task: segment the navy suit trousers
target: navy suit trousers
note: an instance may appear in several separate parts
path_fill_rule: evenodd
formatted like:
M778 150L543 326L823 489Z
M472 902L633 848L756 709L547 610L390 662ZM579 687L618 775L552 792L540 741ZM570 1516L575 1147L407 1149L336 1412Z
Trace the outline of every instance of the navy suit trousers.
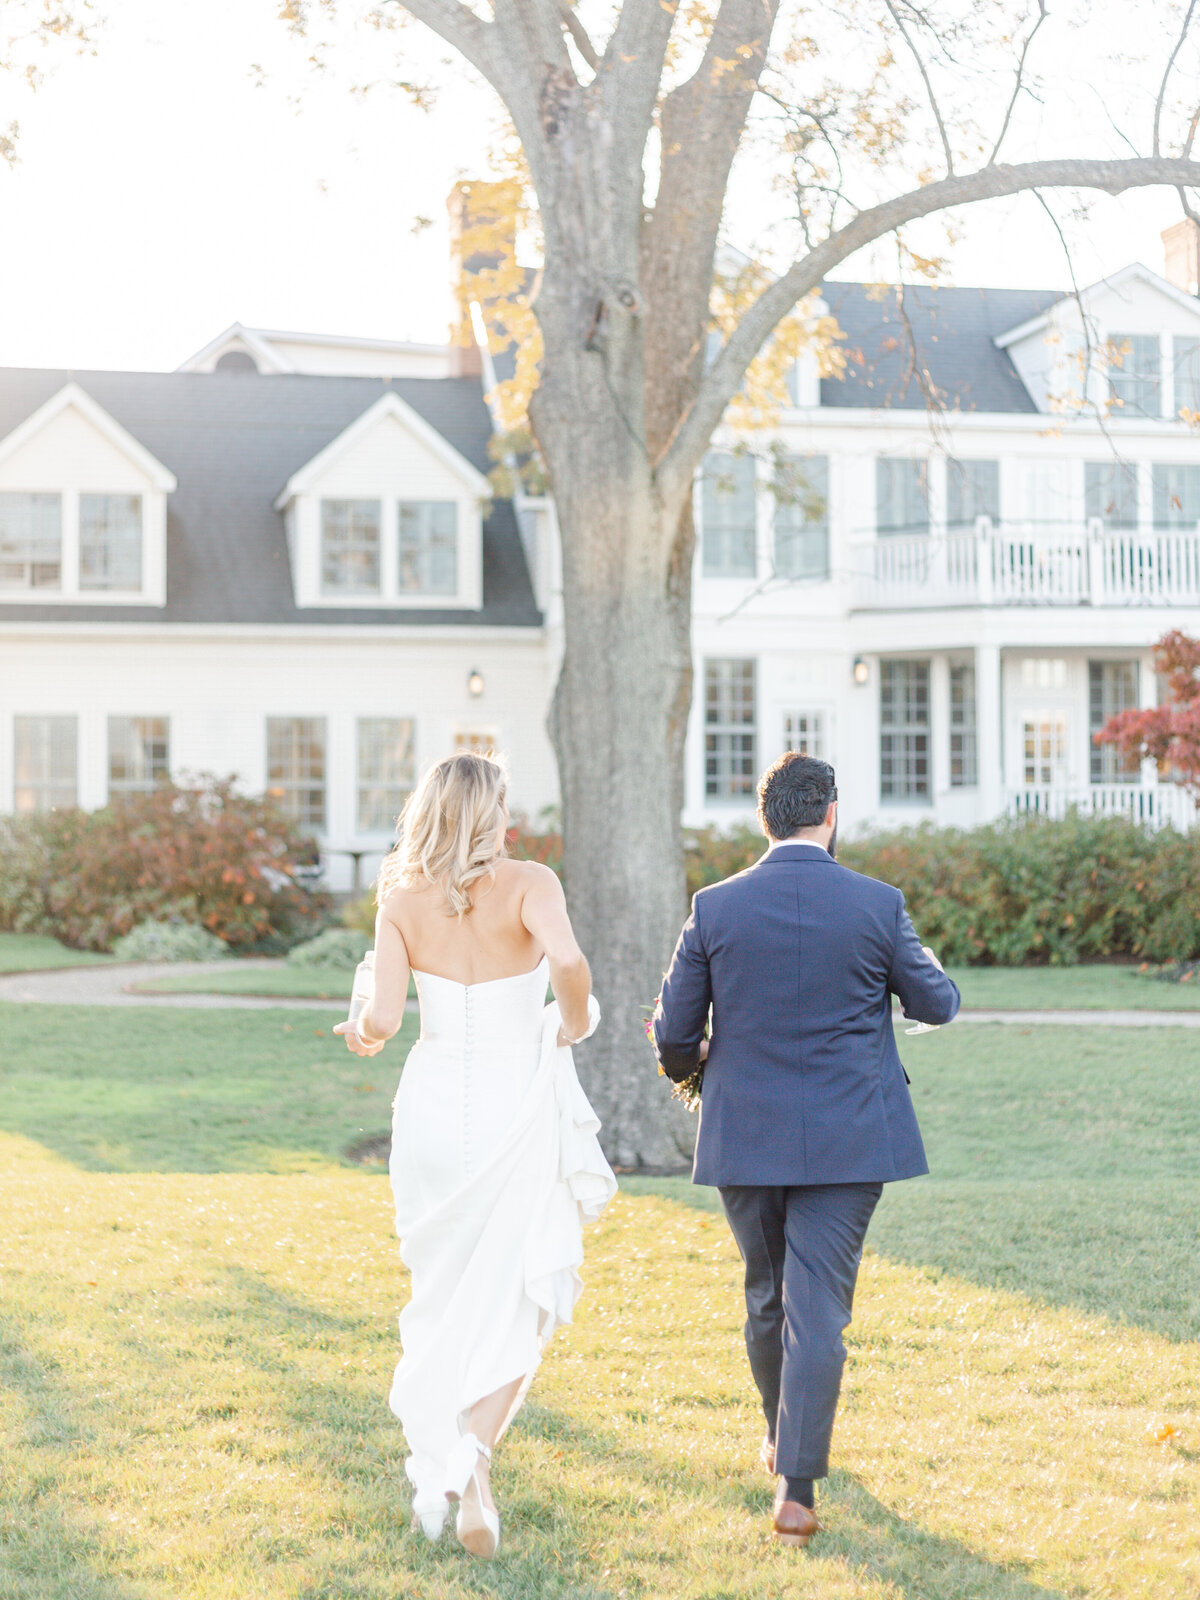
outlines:
M851 1319L853 1296L867 1228L883 1188L880 1182L796 1186L722 1186L718 1192L745 1266L746 1342L750 1365L775 1447L777 1474L815 1480L827 1476L831 1439L845 1356L842 1334Z

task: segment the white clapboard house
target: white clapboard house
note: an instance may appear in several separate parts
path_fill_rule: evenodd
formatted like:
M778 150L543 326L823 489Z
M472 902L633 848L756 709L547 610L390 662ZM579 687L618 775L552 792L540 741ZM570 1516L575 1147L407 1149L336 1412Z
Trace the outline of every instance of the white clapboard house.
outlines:
M424 764L457 747L500 748L512 764L514 807L533 817L555 801L555 769L544 725L561 639L552 505L487 500L489 414L472 351L232 328L173 373L0 370L0 811L100 804L172 773L236 772L250 791L270 790L321 838L330 884L369 880L405 794ZM844 332L845 376L822 379L808 360L793 371L791 404L768 431L719 434L696 488L695 690L684 820L728 824L751 815L756 772L785 748L806 748L836 763L846 827L975 822L1006 812L1087 807L1188 826L1191 804L1152 769L1129 770L1090 736L1113 710L1156 702L1151 645L1171 626L1200 632L1200 435L1179 414L1200 411L1200 321L1194 233L1171 229L1166 276L1135 265L1073 297L1056 292L826 284L823 303Z

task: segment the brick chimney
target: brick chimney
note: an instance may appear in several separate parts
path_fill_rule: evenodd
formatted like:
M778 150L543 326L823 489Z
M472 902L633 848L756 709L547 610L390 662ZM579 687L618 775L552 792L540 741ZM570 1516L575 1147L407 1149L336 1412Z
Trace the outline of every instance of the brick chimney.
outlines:
M1193 296L1200 293L1200 229L1190 218L1184 218L1162 231L1161 237L1163 242L1165 257L1164 275L1172 284Z

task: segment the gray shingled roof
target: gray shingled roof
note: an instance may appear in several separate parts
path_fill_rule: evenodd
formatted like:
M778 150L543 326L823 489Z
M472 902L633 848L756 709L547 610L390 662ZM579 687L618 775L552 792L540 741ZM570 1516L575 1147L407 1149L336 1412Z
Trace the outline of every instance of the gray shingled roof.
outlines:
M950 410L1030 413L1037 410L1008 353L996 348L993 338L1014 328L1062 298L1061 291L994 289L923 286L878 287L855 283L828 282L821 292L846 336L843 347L849 358L844 379L822 379L821 405L831 407L926 409L928 396L909 367L914 346L918 362L928 373L943 405Z
M283 517L272 505L291 476L391 388L484 474L490 469L487 447L491 427L478 378L385 380L366 377L179 373L161 374L0 369L0 439L73 379L178 478L178 488L168 501L166 607L114 606L0 604L0 620L260 623L537 625L540 620L511 503L496 501L484 526L483 610L346 610L295 607Z

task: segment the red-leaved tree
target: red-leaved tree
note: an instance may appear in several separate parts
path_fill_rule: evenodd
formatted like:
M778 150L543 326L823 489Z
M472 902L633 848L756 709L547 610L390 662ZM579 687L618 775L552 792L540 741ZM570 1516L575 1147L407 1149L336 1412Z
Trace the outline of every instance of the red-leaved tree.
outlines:
M1169 692L1165 703L1152 709L1128 710L1114 715L1095 736L1097 743L1115 745L1130 762L1152 759L1162 768L1169 767L1175 780L1200 800L1200 640L1174 629L1155 644L1155 670L1166 679Z

